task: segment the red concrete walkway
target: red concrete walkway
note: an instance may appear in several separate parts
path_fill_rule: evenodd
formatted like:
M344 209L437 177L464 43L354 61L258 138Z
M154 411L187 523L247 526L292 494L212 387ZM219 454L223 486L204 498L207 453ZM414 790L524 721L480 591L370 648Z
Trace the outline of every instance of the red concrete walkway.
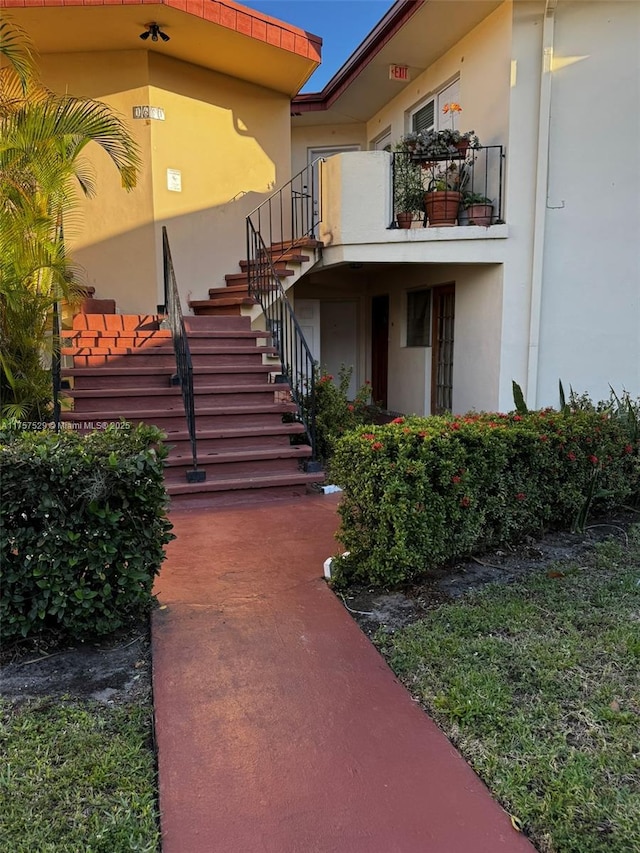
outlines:
M333 535L337 525L336 496L311 496L286 502L238 508L180 511L171 514L177 536L156 585L162 608L153 615L154 684L164 853L534 853L472 771L390 672L386 664L321 579L323 560L337 549Z

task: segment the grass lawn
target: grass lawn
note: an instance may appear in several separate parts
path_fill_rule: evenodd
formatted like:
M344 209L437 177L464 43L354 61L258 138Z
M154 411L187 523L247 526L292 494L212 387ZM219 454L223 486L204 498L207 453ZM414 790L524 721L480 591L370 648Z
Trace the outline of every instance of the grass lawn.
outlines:
M151 746L151 707L149 703L110 706L89 702L65 702L58 699L42 699L12 707L8 702L0 705L0 849L14 853L48 853L53 850L68 853L123 853L131 851L150 853L160 848L156 804L155 758Z
M493 584L458 601L438 607L428 617L392 635L380 633L377 638L393 669L429 712L511 815L520 820L525 832L542 853L638 853L640 849L640 530L639 526L629 533L629 544L608 540L575 564L560 564L513 586Z

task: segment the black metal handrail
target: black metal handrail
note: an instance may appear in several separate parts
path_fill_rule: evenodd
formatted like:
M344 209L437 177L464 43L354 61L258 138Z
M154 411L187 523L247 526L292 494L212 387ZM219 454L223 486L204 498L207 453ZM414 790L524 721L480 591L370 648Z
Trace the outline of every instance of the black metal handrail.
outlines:
M272 257L261 234L247 217L247 250L249 293L260 305L264 314L268 331L278 352L282 367L282 373L289 384L292 398L298 409L298 415L305 427L312 452L311 459L307 464L307 470L318 470L316 447L316 405L315 388L317 373L316 364L276 270Z
M61 413L60 394L62 381L61 380L61 353L60 349L61 341L61 332L59 308L58 300L53 302L52 323L52 371L53 403L53 420L55 432L59 434L60 428Z
M247 218L256 233L261 234L266 244L271 247L280 246L282 256L295 244L305 239L317 239L317 228L321 218L320 173L320 164L325 158L318 158L303 169L251 212ZM274 262L278 260L277 251L271 255Z
M181 388L192 453L193 469L186 472L186 482L203 482L206 478L206 471L198 469L197 452L197 444L192 361L188 338L186 333L177 284L166 227L162 226L163 244L164 308L167 315L172 337L176 361L177 381Z
M59 302L57 298L53 301L52 312L52 359L51 363L52 385L53 422L56 434L60 431L61 412L60 393L62 387L61 368L61 331ZM62 254L64 257L64 232L62 220L60 215L57 225L57 236Z
M464 194L472 194L490 199L494 207L489 224L495 224L503 221L504 162L506 155L502 144L472 148L457 154L453 153L436 156L424 156L401 151L393 153L392 186L392 199L396 200L396 186L398 179L398 172L406 176L407 170L413 168L422 176L422 182L425 190L433 189L439 177L446 182L448 190L461 189ZM426 227L426 217L423 206L413 211L415 219L421 219ZM462 187L455 187L455 181L462 179ZM394 210L393 215L397 213L402 211Z
M278 351L283 373L290 386L292 398L298 409L298 416L305 427L312 451L311 461L307 465L308 470L317 469L316 442L316 412L315 397L316 365L275 266L278 261L297 245L303 245L306 240L316 240L318 225L321 219L320 165L325 158L319 158L309 164L250 213L247 217L247 252L249 293L261 306L269 332Z

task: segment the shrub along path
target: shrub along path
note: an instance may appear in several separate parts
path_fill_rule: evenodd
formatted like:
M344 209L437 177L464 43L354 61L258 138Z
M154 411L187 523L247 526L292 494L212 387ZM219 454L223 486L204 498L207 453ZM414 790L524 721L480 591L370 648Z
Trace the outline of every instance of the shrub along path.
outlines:
M450 743L409 696L321 578L323 560L336 549L333 537L337 525L336 496L310 496L290 502L212 510L182 510L171 513L177 539L168 546L168 559L155 585L162 606L153 616L154 684L164 853L234 853L238 851L276 853L529 853L533 850Z

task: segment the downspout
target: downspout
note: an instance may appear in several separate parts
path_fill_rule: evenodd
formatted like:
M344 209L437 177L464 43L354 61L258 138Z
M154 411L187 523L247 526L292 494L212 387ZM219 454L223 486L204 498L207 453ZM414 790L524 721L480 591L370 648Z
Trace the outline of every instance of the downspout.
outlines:
M531 282L529 342L527 377L527 403L530 408L536 408L539 359L539 349L543 279L544 250L548 188L550 131L552 84L552 67L554 47L555 14L558 0L546 0L543 29L543 44L539 108L534 227Z

